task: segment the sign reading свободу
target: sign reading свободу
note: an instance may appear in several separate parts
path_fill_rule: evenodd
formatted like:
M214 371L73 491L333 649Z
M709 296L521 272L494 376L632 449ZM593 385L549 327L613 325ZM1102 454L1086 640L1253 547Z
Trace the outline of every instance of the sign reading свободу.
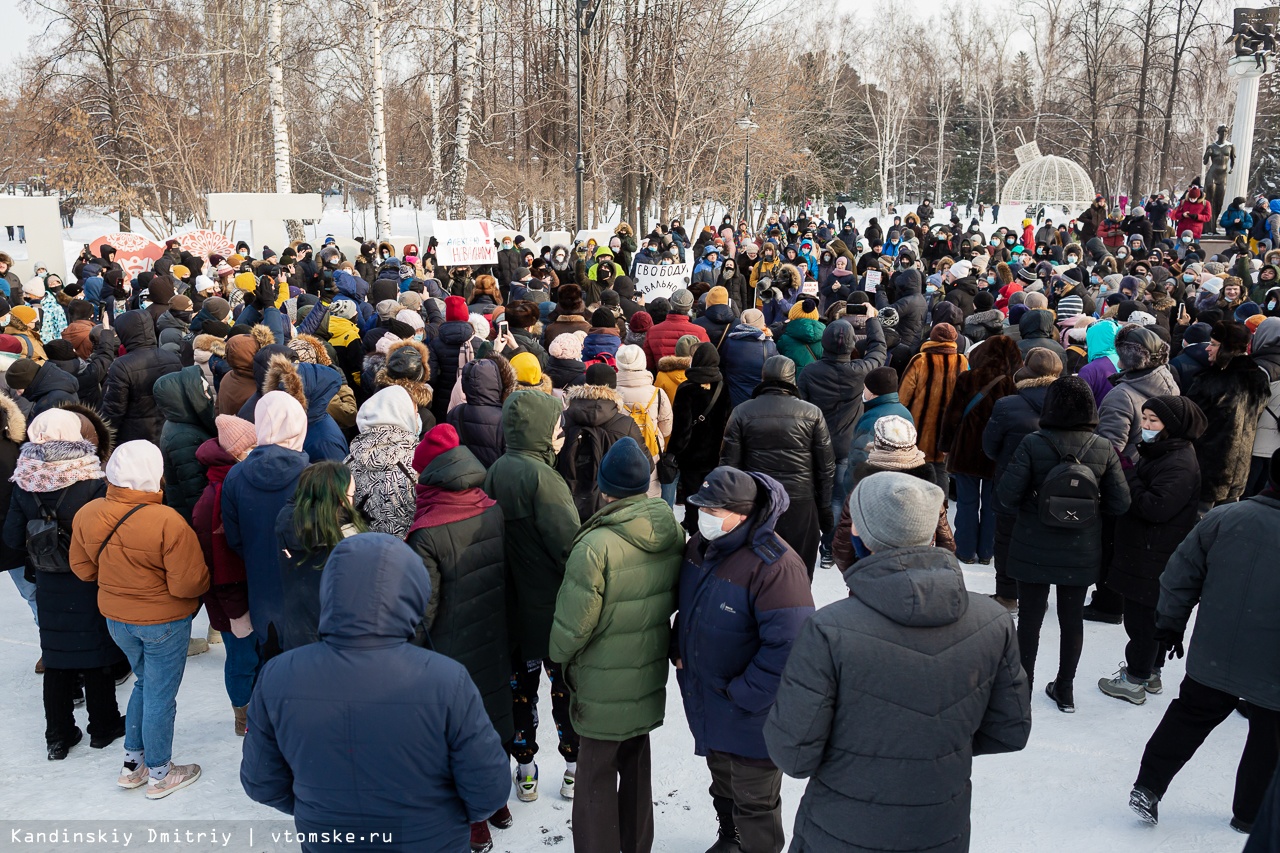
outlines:
M687 263L665 265L640 263L636 263L634 278L637 292L647 300L662 297L670 297L675 290L690 287L692 263Z

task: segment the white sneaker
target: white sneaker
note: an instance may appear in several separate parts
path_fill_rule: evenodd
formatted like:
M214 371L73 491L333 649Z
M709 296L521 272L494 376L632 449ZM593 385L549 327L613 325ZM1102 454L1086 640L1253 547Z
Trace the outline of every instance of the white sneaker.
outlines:
M566 769L563 776L560 792L562 797L569 800L573 800L574 796L574 789L576 772Z
M200 778L202 768L197 764L183 765L171 764L169 772L164 779L152 782L146 792L146 798L152 800L162 799L174 792L191 784Z
M117 781L118 786L125 789L134 789L145 785L148 781L148 770L144 762L139 762L138 767L131 771L126 767L123 766Z
M531 775L523 775L518 764L513 778L517 789L517 797L522 802L532 802L538 799L538 770L535 762Z

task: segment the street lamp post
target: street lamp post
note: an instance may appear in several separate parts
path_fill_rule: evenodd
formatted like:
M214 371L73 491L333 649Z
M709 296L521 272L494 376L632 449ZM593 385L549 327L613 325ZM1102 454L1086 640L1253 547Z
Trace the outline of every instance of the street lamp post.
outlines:
M599 9L600 0L575 0L576 5L575 27L576 33L576 136L575 178L576 188L576 228L579 233L584 227L584 183L585 161L583 149L583 124L584 82L582 63L582 43L584 36L588 35L590 28Z
M751 214L750 189L750 134L759 127L752 119L753 98L749 92L743 94L746 105L746 115L735 122L736 126L745 132L744 184L743 217L749 228L752 220Z

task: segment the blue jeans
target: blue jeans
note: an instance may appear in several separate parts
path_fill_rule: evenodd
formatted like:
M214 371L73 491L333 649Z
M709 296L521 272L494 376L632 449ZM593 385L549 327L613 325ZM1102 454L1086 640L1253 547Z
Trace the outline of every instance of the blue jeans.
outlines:
M956 556L963 561L974 558L989 560L994 556L996 519L994 479L981 479L972 475L954 474L956 483L957 507L955 523Z
M674 508L677 492L678 480L669 484L661 484L661 496L663 500L667 502L670 507Z
M107 619L108 631L129 660L136 680L127 706L124 748L129 751L144 751L147 768L163 768L172 759L172 742L176 711L176 696L184 673L192 616L172 622L150 625L134 625Z
M253 634L243 638L237 638L230 630L221 632L226 656L224 671L224 680L227 693L233 707L244 707L249 703L257 672L259 661L256 638Z
M20 594L28 604L33 614L33 618L38 626L38 616L36 598L36 585L25 579L23 566L9 571L11 577Z
M836 460L835 473L832 485L832 494L831 507L835 523L830 530L822 534L820 545L821 552L824 556L830 554L836 526L839 522L848 494L845 487L845 480L849 466L849 458Z

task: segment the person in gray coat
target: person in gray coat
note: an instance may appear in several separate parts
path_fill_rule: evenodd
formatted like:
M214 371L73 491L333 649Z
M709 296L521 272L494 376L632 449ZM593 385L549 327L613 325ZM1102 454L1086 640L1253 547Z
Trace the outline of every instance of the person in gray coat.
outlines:
M1129 805L1145 821L1154 825L1158 819L1157 807L1175 776L1214 729L1233 714L1241 697L1247 702L1249 732L1237 772L1230 825L1241 832L1249 832L1256 819L1269 782L1277 767L1277 744L1280 739L1280 643L1275 642L1280 605L1280 574L1275 571L1275 555L1280 549L1280 454L1278 450L1269 461L1269 486L1258 496L1212 509L1192 530L1173 554L1161 576L1156 639L1171 648L1170 657L1183 657L1183 638L1192 610L1200 605L1178 697L1170 705L1145 748Z
M969 850L972 758L976 755L1019 751L1026 745L1031 727L1030 688L1022 668L1013 620L1001 604L965 589L962 571L953 554L930 545L945 494L937 486L900 472L881 472L860 481L848 502L853 531L866 555L844 574L851 596L817 611L805 624L793 646L764 734L772 761L789 776L811 779L797 812L790 853L850 851L927 850L933 853L962 853Z

